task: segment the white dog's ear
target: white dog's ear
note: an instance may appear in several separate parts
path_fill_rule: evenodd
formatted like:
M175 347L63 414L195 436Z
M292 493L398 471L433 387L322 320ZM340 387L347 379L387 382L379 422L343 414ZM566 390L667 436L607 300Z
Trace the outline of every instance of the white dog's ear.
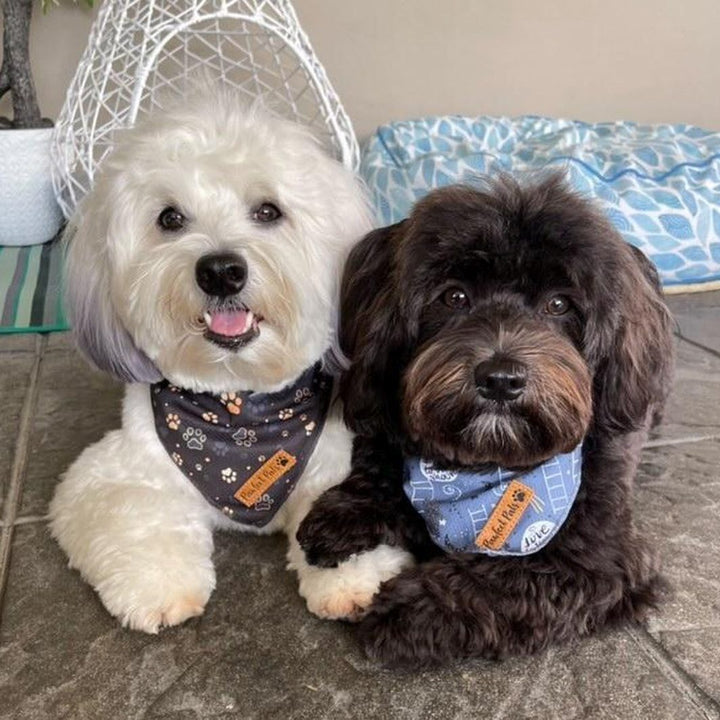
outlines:
M125 382L156 382L162 377L153 363L136 345L120 319L112 304L107 242L105 235L107 224L100 221L97 211L87 201L80 215L65 233L66 251L65 271L67 290L67 305L68 315L78 347L93 366Z

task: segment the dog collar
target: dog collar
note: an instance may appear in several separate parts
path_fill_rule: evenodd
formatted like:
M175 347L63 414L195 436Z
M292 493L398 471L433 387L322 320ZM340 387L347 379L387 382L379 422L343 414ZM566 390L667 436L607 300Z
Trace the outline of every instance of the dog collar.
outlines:
M556 456L530 470L523 472L507 470L498 466L483 472L435 469L431 463L415 457L406 459L404 490L411 503L423 518L435 543L449 552L468 552L498 555L526 555L536 552L548 543L565 521L577 494L581 479L582 445L578 445L572 452Z
M332 391L332 378L322 371L320 362L303 373L297 381L275 393L238 392L221 394L195 393L175 386L165 380L151 386L150 392L157 435L171 459L209 502L239 523L261 527L268 523L291 494L312 453L325 421Z

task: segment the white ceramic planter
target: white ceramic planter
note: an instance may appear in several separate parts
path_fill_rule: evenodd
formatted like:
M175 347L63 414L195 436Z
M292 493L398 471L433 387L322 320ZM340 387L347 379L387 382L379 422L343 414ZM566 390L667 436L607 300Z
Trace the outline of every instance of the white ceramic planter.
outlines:
M56 236L62 221L62 213L56 201L51 180L50 149L53 127L38 129L0 129L0 245L28 245L46 242Z

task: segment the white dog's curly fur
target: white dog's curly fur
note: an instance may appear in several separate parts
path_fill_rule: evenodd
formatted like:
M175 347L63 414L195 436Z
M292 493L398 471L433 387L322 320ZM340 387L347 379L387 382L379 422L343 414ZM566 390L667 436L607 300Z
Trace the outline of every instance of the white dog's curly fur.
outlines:
M122 134L73 222L68 252L68 278L71 318L80 347L95 366L128 382L121 427L81 453L58 487L51 506L51 529L71 563L96 590L108 610L129 627L153 633L202 613L215 584L212 532L216 528L257 530L232 521L208 503L171 460L156 436L148 383L164 378L188 391L218 393L245 390L270 392L283 388L326 354L333 344L338 279L349 248L370 228L366 199L353 175L321 150L307 130L256 107L247 108L229 91L217 88L186 97ZM288 566L298 572L300 591L312 613L328 618L351 617L370 600L380 583L411 563L409 554L386 546L355 557L332 570L308 566L295 538L297 527L320 492L342 480L350 468L351 440L335 404L295 491L262 532L285 531L289 537ZM232 253L245 261L247 278L234 306L242 305L247 331L251 322L252 341L229 350L208 338L213 313L222 313L225 307L199 287L195 269L199 258L215 253Z

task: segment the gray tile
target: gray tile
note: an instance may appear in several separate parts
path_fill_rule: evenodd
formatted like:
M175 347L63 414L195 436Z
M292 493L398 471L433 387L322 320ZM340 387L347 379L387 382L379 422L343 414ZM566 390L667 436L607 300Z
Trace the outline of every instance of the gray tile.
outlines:
M317 620L308 614L296 592L295 577L284 570L284 539L224 534L217 537L218 586L203 617L153 637L120 629L77 573L66 568L64 559L42 525L17 527L8 588L0 630L0 718L21 720L106 718L193 719L240 717L244 719L435 718L495 717L500 718L631 718L635 720L694 717L693 709L621 632L572 644L539 657L514 659L503 663L472 662L440 671L412 675L383 671L369 664L356 647L351 626Z
M40 372L38 404L31 433L28 462L20 510L20 515L44 515L47 511L47 506L60 475L86 446L102 437L107 430L120 426L122 385L102 374L89 369L84 361L74 353L54 352L44 354Z
M720 359L708 352L683 341L677 341L677 364L675 377L662 424L651 432L651 440L665 439L670 440L691 437L700 437L710 435L720 435Z
M20 352L0 353L0 398L2 398L2 411L0 415L0 518L4 510L4 504L9 485L9 480L13 462L19 422L35 357L32 353Z
M32 333L9 333L7 334L0 334L0 353L11 352L34 352L37 340L37 335Z
M701 630L679 631L675 632L671 631L659 633L659 640L680 666L693 677L704 692L720 701L720 655L717 650L720 646L720 628L705 628Z
M53 352L60 351L75 352L75 346L72 335L68 330L63 332L50 333L48 339L48 343L46 352Z
M695 293L687 293L676 295L666 295L666 301L670 309L675 315L687 313L691 313L698 308L720 308L720 290Z
M720 354L720 308L704 308L695 310L692 314L677 316L681 336L710 349Z
M658 668L624 632L613 632L597 637L576 641L567 646L552 649L543 657L535 661L529 671L532 677L518 705L503 716L509 720L532 720L539 718L550 720L617 720L621 718L636 720L675 720L679 718L699 718L704 717L679 688L667 681Z
M660 553L664 574L672 584L672 594L662 605L660 613L654 617L650 626L653 633L711 627L720 628L720 535L718 531L718 509L720 505L720 440L709 441L648 449L644 451L636 488L636 515L639 525Z
M707 292L709 293L692 294L670 299L669 304L677 321L680 334L684 337L720 353L720 292Z
M78 718L129 717L119 709L146 679L143 673L144 663L150 664L163 647L157 638L121 632L105 612L89 586L83 583L77 574L67 569L62 553L50 538L45 525L31 525L16 528L9 577L0 629L0 718ZM150 681L161 688L165 678L158 663L156 674L150 671ZM166 657L167 673L173 673L173 652L177 650L173 642Z

